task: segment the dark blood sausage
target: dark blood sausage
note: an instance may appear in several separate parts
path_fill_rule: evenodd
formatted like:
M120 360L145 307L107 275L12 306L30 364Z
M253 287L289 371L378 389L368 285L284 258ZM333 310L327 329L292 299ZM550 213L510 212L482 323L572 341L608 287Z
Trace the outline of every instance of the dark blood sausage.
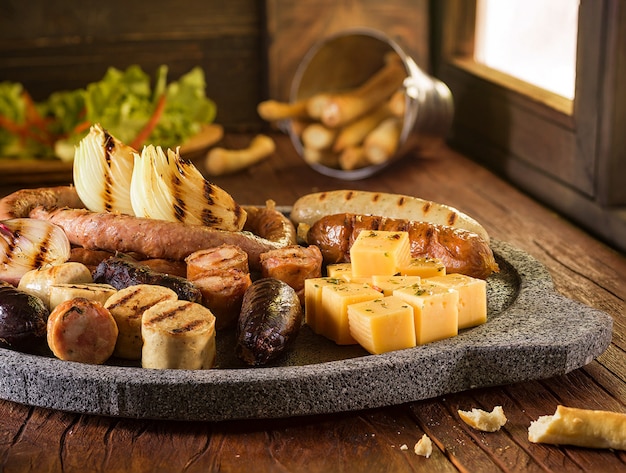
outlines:
M6 283L0 283L0 347L35 354L44 354L47 348L46 339L47 323L49 312L42 300L35 296L18 289Z
M264 278L254 282L245 292L236 330L236 341L235 352L238 357L247 364L253 366L265 365L281 356L289 349L300 330L303 318L303 313L300 301L294 289L287 284L275 278Z
M93 275L94 282L109 284L119 290L131 286L141 284L158 285L170 288L178 295L179 299L199 303L202 301L202 293L194 284L184 278L154 271L149 267L142 264L127 257L121 256L116 256L101 262L96 268Z
M323 217L311 226L307 236L308 243L319 247L326 264L350 261L350 249L357 236L362 230L405 231L409 233L412 257L426 257L439 258L446 267L448 273L461 273L470 276L484 279L494 272L498 271L498 267L488 243L475 233L442 225L376 216L368 216L344 213Z
M204 226L136 217L123 214L97 213L82 209L54 209L48 210L38 206L30 212L30 217L51 221L63 229L72 244L88 249L127 253L132 252L140 253L148 258L160 258L174 260L183 260L192 253L199 250L227 244L238 246L248 254L249 263L252 268L259 268L259 257L263 252L285 246L285 240L274 241L246 232L233 232L214 229Z
M75 208L83 208L85 207L73 186L60 186L54 187L31 189L21 189L0 199L0 220L4 220L14 218L27 218L33 209L40 206L48 209L64 207Z

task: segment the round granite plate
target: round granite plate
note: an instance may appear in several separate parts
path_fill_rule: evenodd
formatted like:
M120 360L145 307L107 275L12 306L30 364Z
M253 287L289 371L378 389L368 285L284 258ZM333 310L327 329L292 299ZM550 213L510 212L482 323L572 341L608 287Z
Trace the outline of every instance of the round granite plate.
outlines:
M218 366L210 370L152 370L114 364L94 366L0 349L0 398L25 404L79 413L135 418L215 421L233 419L274 418L346 411L404 403L474 388L548 377L563 374L587 364L604 351L612 340L612 319L606 314L555 293L551 278L545 267L527 254L503 242L491 241L501 272L488 278L488 321L484 325L462 331L458 336L414 348L372 356L356 346L338 346L303 326L293 350L277 366L254 368L243 367L233 355L233 333L218 332Z

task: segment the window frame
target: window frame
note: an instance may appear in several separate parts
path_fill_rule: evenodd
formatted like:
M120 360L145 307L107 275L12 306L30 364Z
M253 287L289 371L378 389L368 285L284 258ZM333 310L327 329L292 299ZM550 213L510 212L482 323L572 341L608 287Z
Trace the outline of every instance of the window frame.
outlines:
M626 136L626 91L619 84L619 78L626 79L626 47L619 45L626 45L626 5L618 0L579 0L578 37L575 98L570 100L477 63L473 59L476 0L436 0L430 3L433 20L433 72L449 86L455 99L456 114L450 139L451 145L492 169L547 204L621 249L626 250Z

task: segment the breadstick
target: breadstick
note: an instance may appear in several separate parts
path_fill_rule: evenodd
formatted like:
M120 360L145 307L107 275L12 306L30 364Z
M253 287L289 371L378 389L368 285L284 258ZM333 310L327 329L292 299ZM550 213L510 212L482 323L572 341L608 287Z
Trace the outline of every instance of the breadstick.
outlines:
M400 135L402 129L401 120L394 116L384 120L373 130L366 137L364 141L364 153L371 164L379 164L388 160L397 152Z
M320 118L323 123L330 127L337 127L342 126L372 110L390 97L395 91L401 87L406 75L403 64L398 61L389 61L382 68L359 87L349 92L333 95L324 107Z
M380 123L391 115L387 103L384 103L369 114L364 115L341 129L333 146L334 152L340 152L347 148L347 147L361 145L366 136L380 124Z
M367 166L371 164L366 156L364 148L360 146L350 146L343 150L339 157L339 164L342 170L352 170L360 168Z
M541 416L535 421L531 422L528 432L529 441L536 443L562 444L593 448L611 448L621 450L626 450L626 414L617 412L571 408L558 405L554 415Z
M291 122L291 130L293 134L301 138L303 132L306 128L308 126L312 123L311 122L305 119L292 119Z
M193 136L183 143L180 148L180 154L183 155L195 152L213 146L223 138L224 131L223 126L214 123L212 124L204 125L199 133Z
M399 118L403 118L405 114L406 108L406 96L404 90L398 90L393 94L389 100L389 109L393 115Z
M332 97L331 94L325 93L319 93L309 98L307 102L307 112L309 117L316 120L321 118L324 109L330 101Z
M302 132L301 138L304 145L307 148L320 150L329 149L332 145L337 135L337 130L327 128L327 127L319 123L312 123L305 128Z
M319 164L328 167L337 168L339 167L338 160L338 156L331 151L327 150L320 150L308 148L303 148L302 155L305 161L309 164Z
M259 103L257 106L257 112L265 121L276 121L295 118L308 118L307 107L307 102L304 100L298 101L291 103L280 102L275 100L268 100Z
M231 150L217 147L210 150L207 154L205 162L205 168L210 175L216 176L236 172L254 164L270 156L275 150L275 142L268 136L259 133L251 142L248 148L236 150Z

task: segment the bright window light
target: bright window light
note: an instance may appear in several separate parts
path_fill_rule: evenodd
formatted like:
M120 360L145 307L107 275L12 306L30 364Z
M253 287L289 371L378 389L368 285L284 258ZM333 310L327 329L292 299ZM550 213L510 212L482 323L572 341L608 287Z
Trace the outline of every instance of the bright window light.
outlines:
M475 51L475 60L488 66L555 93L569 99L574 99L577 34L577 24L579 0L478 0Z

